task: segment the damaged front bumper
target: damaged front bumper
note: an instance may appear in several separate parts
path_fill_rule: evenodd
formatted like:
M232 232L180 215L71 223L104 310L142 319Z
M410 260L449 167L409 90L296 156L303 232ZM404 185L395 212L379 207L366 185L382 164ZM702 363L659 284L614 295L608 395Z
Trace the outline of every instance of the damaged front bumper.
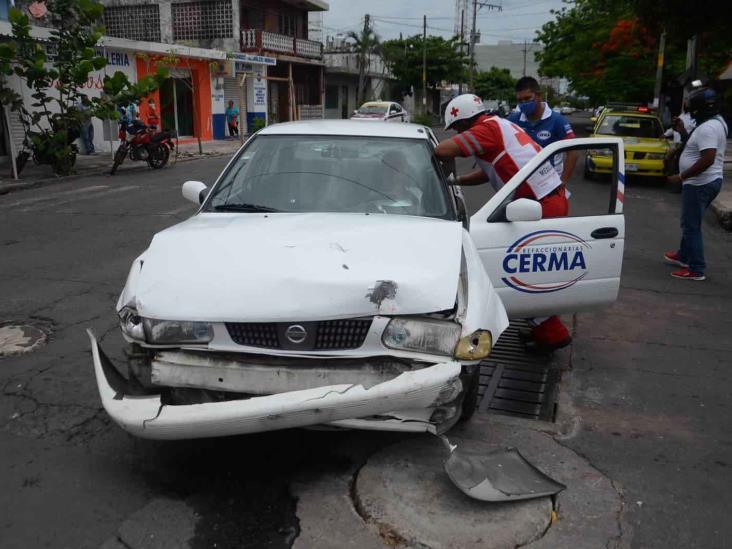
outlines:
M455 399L462 389L460 380L461 366L459 362L450 361L404 373L365 389L361 384L337 384L264 396L256 396L248 399L185 405L167 405L162 402L160 394L135 393L127 381L115 368L100 348L93 333L89 331L96 378L103 406L112 419L125 430L138 437L154 439L185 439L226 436L324 424L330 424L337 427L378 428L385 430L407 430L436 431L437 426L414 413L412 419L408 413L431 408ZM364 419L379 416L383 420L371 421ZM408 411L400 414L394 411Z

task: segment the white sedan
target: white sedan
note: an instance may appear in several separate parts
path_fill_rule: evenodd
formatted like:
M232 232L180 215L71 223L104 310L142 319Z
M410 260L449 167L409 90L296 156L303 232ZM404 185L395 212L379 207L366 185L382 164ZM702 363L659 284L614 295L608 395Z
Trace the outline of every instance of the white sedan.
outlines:
M622 158L622 140L566 140L547 148L469 219L458 187L450 186L432 151L437 142L429 129L412 123L391 127L346 121L308 121L273 125L259 132L245 144L209 190L202 182L185 182L183 196L201 206L194 216L155 235L149 247L134 261L117 305L122 335L131 348L130 377L123 377L89 332L98 387L104 407L115 422L135 436L158 439L213 437L323 424L333 427L442 433L474 412L478 395L479 361L487 357L512 316L543 315L612 303L618 291L623 244L623 215L617 210L606 216L541 220L541 205L526 198L510 202L510 194L532 171L549 167L546 159L574 143L614 146ZM588 245L593 224L605 224L603 239Z
M355 111L351 117L351 120L372 121L401 122L410 122L409 114L397 102L376 101L364 103L360 108Z

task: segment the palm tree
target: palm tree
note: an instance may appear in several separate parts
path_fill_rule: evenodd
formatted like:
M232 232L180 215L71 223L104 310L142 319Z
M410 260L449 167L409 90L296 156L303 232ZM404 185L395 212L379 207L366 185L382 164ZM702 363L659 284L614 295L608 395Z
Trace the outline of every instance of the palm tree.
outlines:
M353 41L353 45L354 51L358 54L357 59L357 64L359 71L359 77L357 94L358 104L363 103L365 99L366 75L371 63L371 55L381 55L381 41L379 37L367 23L359 33L352 31L348 32L347 37Z

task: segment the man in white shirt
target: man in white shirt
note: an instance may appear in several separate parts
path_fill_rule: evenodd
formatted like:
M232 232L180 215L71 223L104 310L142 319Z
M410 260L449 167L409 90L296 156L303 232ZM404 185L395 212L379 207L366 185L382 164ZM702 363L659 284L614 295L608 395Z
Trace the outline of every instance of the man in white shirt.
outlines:
M697 124L685 144L679 160L679 173L668 177L669 182L673 184L682 184L682 214L681 218L682 236L679 251L669 251L663 255L669 263L683 268L670 274L675 278L698 281L705 280L705 266L702 232L702 219L706 210L719 193L722 185L723 167L728 129L726 124L720 115L715 92L708 88L701 88L692 92L688 99L689 113Z

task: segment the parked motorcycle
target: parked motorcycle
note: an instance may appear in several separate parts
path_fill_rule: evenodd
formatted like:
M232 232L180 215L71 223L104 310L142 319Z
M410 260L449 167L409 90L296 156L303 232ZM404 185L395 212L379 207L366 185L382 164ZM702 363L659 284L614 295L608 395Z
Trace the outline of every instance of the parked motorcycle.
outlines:
M120 145L114 156L114 161L109 175L114 174L127 156L134 161L145 161L153 169L159 169L167 165L171 152L175 151L176 145L174 132L162 132L157 130L157 125L145 124L137 119L130 123L124 121L120 123L119 137Z

